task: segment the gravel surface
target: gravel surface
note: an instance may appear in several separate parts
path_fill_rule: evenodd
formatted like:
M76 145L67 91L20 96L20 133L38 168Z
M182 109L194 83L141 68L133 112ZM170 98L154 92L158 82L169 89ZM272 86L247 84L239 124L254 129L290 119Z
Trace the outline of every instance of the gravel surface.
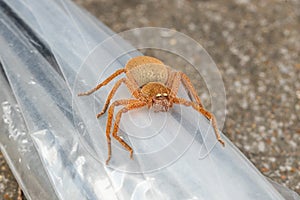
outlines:
M9 168L3 157L3 156L0 151L0 200L16 200L18 196L18 184L16 181Z
M227 99L227 113L225 125L223 131L232 141L255 165L264 175L300 193L300 71L300 0L216 0L212 1L204 0L199 1L185 0L167 0L163 1L155 0L144 1L132 0L73 0L85 8L116 32L138 27L153 26L170 28L184 33L198 41L209 53L216 63L222 75L225 86ZM17 186L11 177L0 153L0 193L11 184L9 195L17 191ZM210 106L209 97L206 88L202 86L203 80L186 69L182 68L191 78L207 108ZM149 51L149 55L154 55L164 60L169 65L183 66L183 62L164 52Z

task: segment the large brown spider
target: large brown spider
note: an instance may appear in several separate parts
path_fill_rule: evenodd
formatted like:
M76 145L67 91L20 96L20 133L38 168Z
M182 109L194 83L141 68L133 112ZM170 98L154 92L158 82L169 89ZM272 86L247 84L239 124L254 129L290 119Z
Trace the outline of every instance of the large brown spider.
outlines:
M133 150L122 138L117 135L122 114L128 111L146 106L149 108L153 108L155 112L166 112L175 104L181 104L187 106L191 106L196 110L201 113L212 122L216 137L220 143L224 146L224 141L222 140L218 131L216 120L214 115L204 109L200 100L189 78L182 72L173 71L159 60L155 58L147 56L140 56L130 59L125 67L116 71L110 76L91 90L83 93L78 94L78 96L90 95L91 94L107 84L118 75L125 73L127 76L117 81L110 92L102 110L97 116L98 118L105 113L113 96L121 84L124 83L128 88L135 99L123 99L114 101L110 106L108 112L108 116L106 130L106 134L108 146L108 157L106 161L107 165L111 157L111 135L110 137L113 116L115 107L121 105L125 107L118 111L113 129L112 136L122 144L130 153L130 158L133 159ZM190 101L177 97L178 88L181 82L182 82L185 88L190 94L193 97L194 101Z

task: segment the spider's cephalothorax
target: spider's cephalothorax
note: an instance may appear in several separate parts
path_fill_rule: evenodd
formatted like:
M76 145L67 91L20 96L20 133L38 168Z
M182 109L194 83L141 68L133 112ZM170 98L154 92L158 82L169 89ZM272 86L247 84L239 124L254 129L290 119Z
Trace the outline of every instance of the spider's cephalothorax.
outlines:
M106 130L106 134L108 145L108 158L106 162L108 164L111 157L111 136L110 136L115 106L123 105L123 108L118 111L112 133L113 137L121 143L130 153L130 157L133 158L133 150L122 138L117 135L119 124L122 114L130 110L140 108L146 106L153 109L156 112L166 112L175 104L181 104L186 106L190 106L202 114L211 121L217 138L220 143L224 146L224 142L221 138L217 128L217 124L214 115L204 109L200 100L200 99L191 83L190 79L183 73L175 71L165 65L159 60L155 58L147 56L141 56L130 59L124 68L118 70L90 91L78 94L80 96L89 95L108 83L117 76L123 73L127 76L117 81L110 92L102 110L96 117L99 117L104 114L108 107L108 117ZM134 98L130 99L123 99L114 101L109 107L110 102L118 88L123 83L126 85ZM177 93L181 82L193 98L193 101L189 101L182 98L177 97Z
M161 83L157 82L149 82L141 88L141 91L142 95L146 97L148 101L148 106L149 108L152 107L156 113L157 112L161 111L164 112L168 111L171 106L172 108L172 102L171 102L169 97L170 93L170 89Z

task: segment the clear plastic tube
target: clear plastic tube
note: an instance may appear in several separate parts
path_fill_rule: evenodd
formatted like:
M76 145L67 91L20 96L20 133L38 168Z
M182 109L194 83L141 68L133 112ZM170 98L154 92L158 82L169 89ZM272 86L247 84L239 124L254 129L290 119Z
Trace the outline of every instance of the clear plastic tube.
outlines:
M98 75L102 74L102 80L118 68L124 65L128 59L141 54L120 38L108 39L104 45L98 45L113 33L101 23L97 23L83 11L68 1L48 1L44 0L28 1L16 1L6 0L5 2L36 34L51 50L62 74L63 78L53 69L48 60L43 57L32 47L32 43L24 38L21 33L10 24L6 24L1 34L7 37L1 42L0 53L6 51L2 56L1 61L19 104L28 128L51 184L59 199L200 199L293 199L290 197L283 197L235 147L223 134L226 144L225 149L215 143L215 137L207 120L196 112L189 108L175 107L172 113L152 113L146 109L135 111L123 118L121 128L130 136L122 135L133 147L136 153L133 161L129 160L127 152L114 143L113 148L113 158L109 166L102 163L106 160L105 116L97 122L94 108L100 108L111 86L104 89L95 96L80 98L75 97L78 91L82 91L95 85L98 81ZM129 97L128 91L123 87L115 98L124 98ZM111 65L108 69L99 67ZM300 199L295 195L294 199Z

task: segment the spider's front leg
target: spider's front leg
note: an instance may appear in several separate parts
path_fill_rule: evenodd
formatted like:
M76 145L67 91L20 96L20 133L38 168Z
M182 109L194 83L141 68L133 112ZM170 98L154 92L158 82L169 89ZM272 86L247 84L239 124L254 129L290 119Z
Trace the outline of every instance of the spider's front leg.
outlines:
M118 112L116 116L116 120L114 125L113 134L112 134L115 139L119 141L122 146L130 152L130 158L133 158L133 151L131 147L120 137L117 134L119 127L119 125L122 114L130 110L140 108L146 105L146 103L136 99L127 99L123 100L118 100L116 101L109 107L107 124L106 129L106 134L108 146L108 157L106 161L106 164L108 164L111 158L111 141L110 132L112 124L113 115L115 106L123 105L126 106L119 111Z
M211 120L212 124L217 140L224 146L225 146L225 142L222 139L220 135L219 131L217 127L217 124L215 116L211 113L206 110L200 105L194 102L188 101L184 99L180 98L174 98L174 103L179 104L181 104L187 106L191 106L196 110L205 116L207 119Z
M125 83L127 87L132 95L133 96L138 99L142 96L140 93L140 92L131 82L131 81L126 78L121 78L123 79L118 80L113 87L109 94L107 98L104 106L101 112L97 114L97 118L98 118L103 115L106 111L108 107L111 100L122 83Z
M125 72L126 71L123 67L123 69L116 70L116 71L102 82L99 84L94 88L86 92L80 93L79 92L78 96L86 96L91 94L101 88L101 87L106 85L117 76Z
M171 88L172 93L175 98L177 95L180 84L181 83L183 83L184 87L188 93L189 94L191 94L197 104L198 104L202 107L203 107L202 103L199 96L198 96L196 91L187 75L182 72L173 72L173 76L170 76L170 81L172 81Z
M188 92L192 95L197 104L199 104L202 108L203 106L200 99L200 98L197 94L197 93L188 76L182 72L179 72L181 76L181 81L185 87Z
M97 114L96 118L97 117L98 118L103 115L106 111L110 102L117 90L124 81L125 83L125 78L121 78L123 79L118 80L113 87L108 96L101 112Z

